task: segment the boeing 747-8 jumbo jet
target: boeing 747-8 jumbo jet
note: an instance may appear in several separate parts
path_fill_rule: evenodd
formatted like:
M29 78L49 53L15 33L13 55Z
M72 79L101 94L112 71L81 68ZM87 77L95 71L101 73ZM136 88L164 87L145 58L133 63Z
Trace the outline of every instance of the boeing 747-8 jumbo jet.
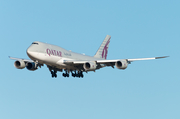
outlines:
M158 57L148 58L128 59L124 59L106 60L108 52L109 45L111 37L110 35L107 35L103 42L94 56L89 56L69 51L55 45L53 45L41 42L33 42L31 46L27 49L27 54L31 60L29 60L17 58L10 57L10 59L12 59L16 60L14 64L14 66L18 69L22 69L26 67L28 70L33 71L37 70L37 69L45 64L46 64L49 69L51 73L52 77L57 77L57 71L64 72L62 75L65 77L69 77L69 73L71 72L72 76L75 77L82 77L83 79L83 72L85 72L94 71L107 66L111 66L113 69L115 65L117 69L126 69L128 65L129 64L134 61L141 60L147 60L165 58L168 56Z

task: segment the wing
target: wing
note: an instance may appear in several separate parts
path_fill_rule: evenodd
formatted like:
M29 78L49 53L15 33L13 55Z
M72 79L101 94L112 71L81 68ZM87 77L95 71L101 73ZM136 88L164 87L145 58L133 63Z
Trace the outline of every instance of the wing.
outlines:
M168 57L170 56L165 56L161 57L157 57L147 58L143 58L129 59L123 59L109 60L97 60L97 63L108 63L111 62L109 63L116 62L122 60L127 60L128 63L135 61L144 60L148 60L159 59Z
M159 59L169 57L167 56L162 56L164 57L160 57L144 58L128 59L123 59L107 60L64 60L63 62L64 64L78 66L86 70L90 70L94 71L94 70L102 68L107 66L111 66L113 69L115 65L118 69L126 69L128 65L128 64L132 64L130 63L134 61L144 60L148 60ZM96 67L93 66L96 65Z
M161 57L157 57L147 58L143 58L129 59L122 59L108 60L93 60L96 62L102 64L111 63L115 62L114 63L121 60L127 60L129 62L137 61L142 60L148 60L159 59L168 57L170 56L165 56ZM66 64L83 64L87 62L90 62L92 60L64 60L63 63Z
M22 60L26 62L35 62L32 60L20 58L17 58L11 57L9 56L10 59L17 60Z

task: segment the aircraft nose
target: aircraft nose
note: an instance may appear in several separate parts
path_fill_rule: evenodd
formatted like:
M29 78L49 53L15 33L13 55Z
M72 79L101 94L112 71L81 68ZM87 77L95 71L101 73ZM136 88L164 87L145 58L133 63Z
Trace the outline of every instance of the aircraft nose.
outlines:
M33 55L32 54L31 45L26 51L26 52L29 57Z
M29 57L30 53L29 47L26 51L26 52Z

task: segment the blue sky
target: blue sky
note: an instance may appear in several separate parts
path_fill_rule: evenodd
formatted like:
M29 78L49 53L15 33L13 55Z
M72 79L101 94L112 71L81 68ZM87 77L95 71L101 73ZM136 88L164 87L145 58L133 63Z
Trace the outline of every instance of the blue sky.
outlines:
M0 97L0 118L5 119L60 119L116 119L180 119L180 77L179 73L180 59L179 53L180 35L180 17L179 13L180 9L180 0L175 0L171 1L167 0L153 0L149 1L139 0L130 0L126 1L122 0L98 0L85 1L79 0L75 1L71 0L64 1L34 0L29 1L19 0L0 0L0 26L1 54ZM46 66L33 72L25 69L21 70L16 69L13 65L14 61L9 59L8 56L23 58L29 58L26 54L26 50L33 41L40 41L58 45L69 50L93 56L107 34L112 35L108 55L108 59L134 58L161 56L170 56L169 58L157 60L133 62L126 70L113 69L109 67L96 71L96 73L90 72L82 79L74 78L63 78L59 71L57 79L52 79L49 71Z

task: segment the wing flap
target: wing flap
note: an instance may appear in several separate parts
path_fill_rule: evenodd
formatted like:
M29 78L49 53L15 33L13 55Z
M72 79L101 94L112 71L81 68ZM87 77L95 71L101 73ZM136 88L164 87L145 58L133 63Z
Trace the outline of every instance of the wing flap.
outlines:
M63 63L66 64L83 64L87 62L89 62L89 60L64 60Z

